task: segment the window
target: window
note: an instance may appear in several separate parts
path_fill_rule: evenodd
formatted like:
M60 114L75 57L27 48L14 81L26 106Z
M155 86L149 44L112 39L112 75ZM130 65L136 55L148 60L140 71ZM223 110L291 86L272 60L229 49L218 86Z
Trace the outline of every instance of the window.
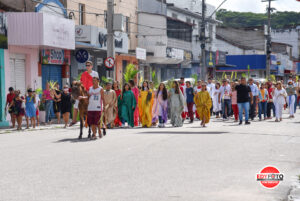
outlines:
M169 18L167 20L167 35L170 39L171 38L177 39L189 42L193 41L192 40L192 27L194 26L187 24L187 23L176 20Z
M178 15L174 13L172 13L172 18L177 19L178 17Z
M85 19L86 21L85 17L85 13L86 15L85 10L85 5L83 4L79 4L79 25L85 25Z

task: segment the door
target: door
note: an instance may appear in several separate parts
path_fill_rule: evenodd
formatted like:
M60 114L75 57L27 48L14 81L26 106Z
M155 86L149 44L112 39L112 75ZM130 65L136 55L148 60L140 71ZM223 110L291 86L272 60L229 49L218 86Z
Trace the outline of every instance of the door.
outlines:
M17 54L12 54L10 58L10 86L12 87L16 90L20 90L22 95L25 95L26 91L25 74L26 74L25 69L25 55Z
M60 90L62 87L62 66L60 65L42 65L42 88L45 89L46 87L46 83L50 81L58 82L59 86L60 84Z

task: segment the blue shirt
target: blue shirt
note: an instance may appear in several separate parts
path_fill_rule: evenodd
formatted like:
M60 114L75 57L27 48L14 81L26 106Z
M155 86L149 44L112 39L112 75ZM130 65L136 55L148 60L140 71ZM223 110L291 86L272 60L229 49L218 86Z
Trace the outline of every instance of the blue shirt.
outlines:
M194 92L193 88L189 87L191 88L186 88L186 102L189 103L193 103L194 101Z
M258 96L259 94L259 90L256 84L251 84L253 85L249 85L251 89L251 91L253 96Z

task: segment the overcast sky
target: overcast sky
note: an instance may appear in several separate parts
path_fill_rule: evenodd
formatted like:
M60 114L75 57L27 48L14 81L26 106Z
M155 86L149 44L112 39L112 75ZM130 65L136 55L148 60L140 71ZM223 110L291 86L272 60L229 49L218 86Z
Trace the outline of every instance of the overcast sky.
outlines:
M246 12L254 12L261 13L266 11L267 2L264 3L259 0L228 0L223 4L222 8L224 8L228 10ZM300 12L300 2L299 2L295 0L278 0L272 2L272 7L275 8L279 11L293 11ZM206 0L206 2L213 5L217 7L219 5L224 1L222 0Z

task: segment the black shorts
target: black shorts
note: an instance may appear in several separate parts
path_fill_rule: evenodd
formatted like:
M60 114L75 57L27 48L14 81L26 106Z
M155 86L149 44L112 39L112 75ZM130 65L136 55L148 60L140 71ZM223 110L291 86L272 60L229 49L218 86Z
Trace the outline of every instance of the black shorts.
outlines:
M54 113L60 113L61 111L61 102L53 102L53 107Z

